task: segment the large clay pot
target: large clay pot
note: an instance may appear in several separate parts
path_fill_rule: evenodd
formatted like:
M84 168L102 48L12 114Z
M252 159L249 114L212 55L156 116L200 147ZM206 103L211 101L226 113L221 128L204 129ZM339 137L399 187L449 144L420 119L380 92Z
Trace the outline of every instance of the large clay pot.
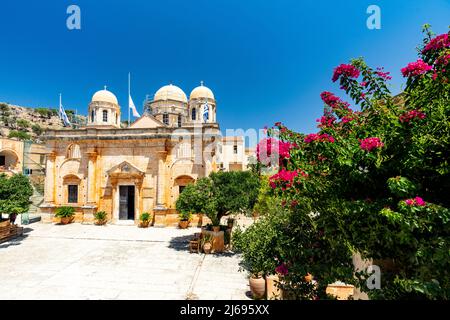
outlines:
M266 287L266 282L263 276L251 276L249 280L250 289L252 294L255 299L261 299L265 297Z
M141 221L139 225L139 227L143 228L147 228L149 226L149 222L151 222L147 220L145 221Z
M188 228L189 222L189 220L183 220L179 221L179 227L180 229L184 229Z
M107 224L106 223L106 219L102 220L95 220L95 225L99 225L99 226Z
M73 217L61 217L61 224L65 225L71 223L73 221Z

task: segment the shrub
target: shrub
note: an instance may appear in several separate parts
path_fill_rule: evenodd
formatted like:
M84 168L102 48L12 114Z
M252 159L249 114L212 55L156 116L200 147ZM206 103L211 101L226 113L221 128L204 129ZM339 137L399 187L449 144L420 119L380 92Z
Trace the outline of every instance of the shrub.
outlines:
M322 92L321 97L325 105L324 114L318 121L319 132L307 135L292 131L279 122L268 131L270 138L279 140L284 147L269 150L278 158L275 163L260 162L261 166L278 165L278 172L269 178L273 193L282 198L282 203L290 213L284 215L288 221L276 237L264 240L279 250L271 254L279 254L280 261L289 271L284 277L285 286L297 298L325 297L326 285L336 280L356 284L373 299L450 299L449 257L450 237L450 171L448 166L450 145L450 69L447 65L448 45L443 46L439 39L448 39L448 35L433 36L425 27L426 36L418 61L404 68L403 73L407 80L405 93L393 98L388 89L389 73L380 68L372 69L361 59L355 59L336 68L333 78L353 101L358 111L351 110L350 105L332 92ZM354 273L351 258L354 253L380 261L382 270L381 290L369 290L364 283L368 275L364 272ZM319 284L316 290L306 290L302 280L307 272L313 274ZM394 262L395 268L389 269L382 265L386 261ZM265 239L269 233L260 231L260 239ZM268 159L264 156L258 155L258 159ZM269 250L261 244L261 250Z
M22 129L26 129L30 127L30 122L24 119L18 119L16 123L19 128Z
M30 140L31 138L31 136L27 133L23 131L21 131L11 130L8 135L8 138L18 138L20 140Z
M75 208L70 206L63 206L57 208L55 214L56 217L67 218L65 217L70 217L74 216L75 212Z
M33 124L32 127L31 126L33 132L38 136L43 135L41 134L45 131L44 130L39 124Z

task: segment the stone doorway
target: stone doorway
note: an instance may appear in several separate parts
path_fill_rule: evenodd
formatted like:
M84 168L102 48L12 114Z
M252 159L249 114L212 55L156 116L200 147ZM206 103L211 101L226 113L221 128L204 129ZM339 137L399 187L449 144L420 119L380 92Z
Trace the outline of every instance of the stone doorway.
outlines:
M119 220L134 220L135 218L135 186L131 186L127 185L127 186L122 185L120 186L119 187Z

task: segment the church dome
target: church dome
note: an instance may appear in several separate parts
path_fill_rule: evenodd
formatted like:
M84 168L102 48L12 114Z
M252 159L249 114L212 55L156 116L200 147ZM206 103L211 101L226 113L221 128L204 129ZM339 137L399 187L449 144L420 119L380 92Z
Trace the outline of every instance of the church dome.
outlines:
M214 95L212 91L210 89L203 85L203 82L202 84L194 89L193 90L190 95L190 99L208 98L214 100Z
M92 102L107 102L118 105L118 101L116 96L111 92L105 89L103 90L98 91L93 95L92 100Z
M187 103L187 97L183 90L178 87L174 85L170 84L162 87L155 94L154 99L155 101L160 100L173 100Z

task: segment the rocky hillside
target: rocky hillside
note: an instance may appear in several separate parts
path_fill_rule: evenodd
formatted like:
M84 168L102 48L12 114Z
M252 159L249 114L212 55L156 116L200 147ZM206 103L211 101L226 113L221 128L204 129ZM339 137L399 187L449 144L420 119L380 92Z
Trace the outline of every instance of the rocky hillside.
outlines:
M26 140L30 139L36 142L40 142L40 136L48 129L59 129L64 128L63 124L58 115L58 110L51 108L34 108L18 106L0 102L0 136L5 137L16 138ZM65 110L72 123L84 124L86 120L86 116L75 116L73 110Z

